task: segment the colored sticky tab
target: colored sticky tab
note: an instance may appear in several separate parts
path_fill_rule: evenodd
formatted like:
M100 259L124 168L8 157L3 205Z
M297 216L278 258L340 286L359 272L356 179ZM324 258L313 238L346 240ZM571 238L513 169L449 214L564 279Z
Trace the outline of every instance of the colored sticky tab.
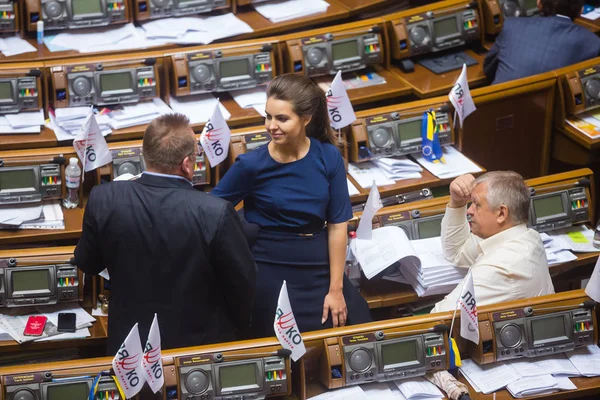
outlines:
M590 242L589 241L589 240L584 236L582 232L570 232L567 234L571 240L575 243L585 244Z

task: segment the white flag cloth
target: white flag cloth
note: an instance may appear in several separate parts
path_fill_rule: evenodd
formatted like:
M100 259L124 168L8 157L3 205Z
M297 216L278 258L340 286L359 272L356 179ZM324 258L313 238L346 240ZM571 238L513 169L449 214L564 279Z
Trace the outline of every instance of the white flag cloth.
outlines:
M284 280L280 291L274 322L274 330L277 337L283 348L291 350L291 357L293 361L296 361L306 353L305 346L291 307L287 290L286 281Z
M161 347L161 338L157 316L155 313L144 350L144 355L142 359L142 367L145 381L147 382L154 393L156 393L161 390L164 384L163 366L162 362Z
M211 117L206 123L201 134L200 143L211 167L214 167L222 162L228 155L231 133L229 128L225 120L222 115L220 108L220 102L219 101L215 104L215 108Z
M472 273L470 270L464 280L464 282L461 294L458 300L458 307L460 307L461 317L461 327L460 336L477 344L479 343L479 331L477 309Z
M361 217L359 223L356 233L356 239L372 240L372 220L377 211L383 207L376 183L373 181L367 201Z
M83 166L84 172L95 170L97 168L112 162L112 155L98 125L94 113L90 107L90 111L78 134L73 141L73 145Z
M467 72L467 68L466 64L463 64L463 68L461 73L455 84L449 94L449 98L454 107L455 110L458 115L460 122L460 126L463 127L463 122L470 114L476 110L468 85Z
M341 69L336 75L329 90L326 94L328 111L331 125L334 129L340 129L350 124L356 120L353 108L343 83Z
M588 282L586 287L585 292L590 298L597 302L600 302L600 256L597 261L591 276Z
M119 349L112 361L112 364L115 375L120 384L127 399L136 395L142 388L145 381L141 361L143 357L143 351L141 345L138 327L138 324L136 323Z

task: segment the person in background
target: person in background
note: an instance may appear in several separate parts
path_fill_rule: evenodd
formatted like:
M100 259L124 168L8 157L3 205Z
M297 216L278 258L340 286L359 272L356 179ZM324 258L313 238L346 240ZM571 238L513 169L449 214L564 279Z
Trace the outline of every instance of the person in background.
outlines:
M248 222L260 226L252 252L258 268L257 283L257 299L252 318L252 332L255 337L274 336L273 324L279 292L283 281L286 281L291 304L299 329L303 332L370 321L370 314L366 302L350 283L344 273L347 241L347 221L353 216L346 179L344 160L334 142L334 135L330 128L325 94L313 81L300 75L286 74L277 77L268 85L265 126L272 139L268 144L238 157L235 163L226 173L212 193L235 204L244 201L244 214Z
M528 188L520 175L511 171L493 171L485 174L476 179L470 174L459 176L450 185L450 200L442 221L441 238L445 258L458 266L471 269L477 305L479 306L555 293L543 244L538 232L527 227L529 213L530 197ZM432 312L454 310L463 285L459 283L457 287L441 301L436 304ZM467 208L469 200L472 204Z
M199 146L186 116L179 114L167 114L153 120L144 133L143 152L146 169L139 179L98 185L93 188L86 206L81 237L75 251L76 264L84 273L97 274L106 268L110 275L111 291L108 334L108 354L115 354L134 324L138 321L141 338L146 337L155 313L158 314L163 349L183 347L242 339L248 335L252 307L255 297L256 268L238 217L232 205L228 202L194 189L191 182Z
M484 63L484 71L487 77L495 84L550 71L600 56L600 38L585 28L574 23L574 19L580 16L585 0L536 0L542 15L528 18L505 18L503 28L486 56Z

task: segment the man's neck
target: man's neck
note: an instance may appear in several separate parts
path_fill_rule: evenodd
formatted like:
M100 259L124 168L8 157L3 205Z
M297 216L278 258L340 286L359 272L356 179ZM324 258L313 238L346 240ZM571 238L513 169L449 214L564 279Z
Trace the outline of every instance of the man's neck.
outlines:
M168 171L160 170L150 167L146 166L146 171L153 174L164 175L172 176L173 177L177 177L185 179L189 181L189 179L182 174L179 170L175 171Z

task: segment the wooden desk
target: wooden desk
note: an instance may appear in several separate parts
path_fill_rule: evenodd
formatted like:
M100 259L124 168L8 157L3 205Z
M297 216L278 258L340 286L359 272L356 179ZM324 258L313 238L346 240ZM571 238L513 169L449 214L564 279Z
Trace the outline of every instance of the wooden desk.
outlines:
M69 209L62 208L64 219L65 229L60 230L56 229L44 229L40 230L36 229L10 230L4 230L0 231L0 248L6 245L55 241L59 241L71 239L78 239L82 233L83 209L79 208Z
M565 391L561 391L550 394L546 394L538 396L527 396L526 399L550 399L554 400L569 399L574 399L594 395L600 393L600 377L594 377L590 378L582 377L577 377L573 378L570 378L575 386L577 387L577 390ZM477 393L461 374L458 380L466 385L469 389L471 399L476 400L514 400L514 397L505 389L500 390L494 393L486 395L482 393Z
M595 33L596 33L600 32L600 19L592 20L582 17L578 17L573 21L577 24L586 28Z
M455 83L462 71L461 68L441 74L436 74L423 66L415 62L414 67L414 72L407 73L402 71L399 67L393 66L389 69L397 76L413 89L415 94L420 98L426 98L441 95L447 95ZM487 79L483 71L483 61L486 54L477 54L472 50L468 49L463 51L475 59L478 63L467 68L468 82L471 89L484 85Z
M348 18L350 15L348 8L336 0L328 0L329 6L326 12L281 22L277 23L272 22L257 12L252 6L242 7L238 7L236 16L241 20L247 23L254 31L254 32L223 39L222 41L226 41L246 39L282 33L302 29L308 29L318 25L322 25Z
M360 14L360 13L377 9L381 10L381 9L386 7L395 5L396 0L338 0L338 2L345 6L349 11L351 15Z
M54 147L58 146L58 142L54 133L52 130L46 127L42 127L41 133L23 134L10 134L0 135L0 150L10 150L25 149L49 147Z

